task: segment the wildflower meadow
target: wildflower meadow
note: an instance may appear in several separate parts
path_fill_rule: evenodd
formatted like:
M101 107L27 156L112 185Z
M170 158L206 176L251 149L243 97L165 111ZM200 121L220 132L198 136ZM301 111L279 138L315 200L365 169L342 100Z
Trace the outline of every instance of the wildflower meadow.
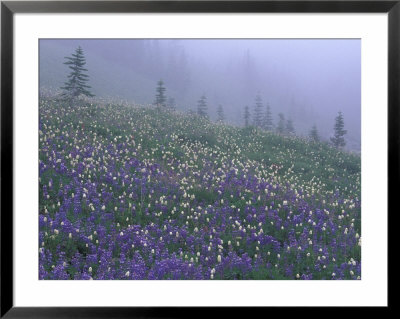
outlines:
M39 235L38 241L39 263L39 279L50 280L184 280L239 280L254 279L281 280L356 280L361 278L361 166L360 155L340 150L329 145L294 136L284 136L249 126L244 128L211 121L197 115L157 107L96 100L72 105L50 97L41 97L39 109Z

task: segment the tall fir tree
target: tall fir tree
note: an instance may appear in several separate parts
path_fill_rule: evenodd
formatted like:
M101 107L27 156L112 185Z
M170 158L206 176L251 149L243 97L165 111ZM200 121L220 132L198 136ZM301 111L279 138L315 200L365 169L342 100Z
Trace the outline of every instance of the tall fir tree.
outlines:
M208 118L207 109L207 107L206 96L203 94L198 102L197 109L197 111L198 115L203 117Z
M283 113L279 113L278 116L279 118L277 128L277 132L280 134L285 134L286 131L285 118Z
M161 79L157 82L156 93L156 99L154 103L157 106L161 107L166 107L166 103L167 99L165 94L166 88L164 87L164 83Z
M68 75L68 79L61 88L64 91L61 95L62 98L72 101L82 95L90 97L95 96L88 90L92 87L86 84L89 80L89 76L84 73L88 71L84 66L86 62L82 48L79 46L71 56L72 57L65 57L67 61L63 63L68 66L71 70L70 74Z
M344 136L347 132L347 130L344 130L344 121L342 112L339 111L337 116L335 119L334 132L334 136L330 138L331 141L336 148L340 148L345 146L346 144L344 137Z
M253 116L253 123L255 127L262 127L262 118L263 108L262 99L260 95L258 93L255 99L255 106Z
M264 114L263 128L268 131L272 131L273 129L273 120L271 111L270 106L271 105L267 104L266 109L265 116Z
M250 115L249 107L247 106L245 106L244 115L245 127L248 127L249 125L250 118L251 114Z
M222 105L218 105L217 114L217 121L221 123L224 122L225 119L224 112Z
M317 125L313 125L312 129L310 130L309 137L311 141L315 142L319 142L320 140L319 134L316 126Z
M295 130L294 128L292 119L288 119L286 122L286 133L291 135L295 134Z

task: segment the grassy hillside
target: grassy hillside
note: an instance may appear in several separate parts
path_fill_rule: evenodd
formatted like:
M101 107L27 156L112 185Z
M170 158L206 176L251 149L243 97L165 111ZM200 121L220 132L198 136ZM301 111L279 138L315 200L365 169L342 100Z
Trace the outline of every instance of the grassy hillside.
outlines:
M40 150L39 251L41 279L329 279L356 279L361 277L361 243L360 156L335 150L324 144L318 144L248 128L244 129L210 122L196 116L157 109L105 103L70 107L53 100L43 99L40 106Z

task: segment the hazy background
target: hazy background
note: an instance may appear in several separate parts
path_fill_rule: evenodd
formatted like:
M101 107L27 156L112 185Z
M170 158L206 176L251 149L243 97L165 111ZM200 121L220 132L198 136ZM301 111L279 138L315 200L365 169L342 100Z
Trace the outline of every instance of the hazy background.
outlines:
M361 40L267 39L179 39L151 40L142 40L40 40L40 88L57 90L62 86L69 72L68 67L63 64L65 56L70 56L80 44L85 54L92 92L98 97L119 97L141 104L150 104L154 102L156 82L161 79L165 82L166 96L175 98L177 110L196 110L197 102L202 94L206 95L210 117L215 120L218 103L223 106L227 123L243 126L244 106L248 105L252 114L255 103L255 96L259 93L265 105L270 105L275 124L277 123L278 113L283 113L287 119L292 119L297 136L306 136L315 123L322 138L327 140L333 133L334 118L340 110L344 113L347 148L360 151L361 115Z

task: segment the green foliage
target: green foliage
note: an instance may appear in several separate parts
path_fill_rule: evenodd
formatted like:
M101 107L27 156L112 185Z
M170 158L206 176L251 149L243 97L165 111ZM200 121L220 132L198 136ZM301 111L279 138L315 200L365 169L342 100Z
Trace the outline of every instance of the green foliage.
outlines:
M218 199L218 195L216 192L208 190L201 188L193 188L192 192L195 196L195 197L198 201L203 203L206 205L212 205Z
M316 125L313 125L313 126L309 134L309 137L311 141L315 142L319 142L320 140L319 134L317 129Z
M192 132L188 132L186 136L186 139L192 142L198 142L205 146L214 146L217 142L215 135L210 132L201 132L196 131Z
M293 121L290 119L288 119L286 123L286 133L289 134L294 134L295 132L294 126L293 125Z
M255 99L255 105L253 117L253 123L255 127L262 127L263 122L262 120L263 108L262 99L260 95L257 95Z
M79 46L71 57L64 57L68 60L64 64L70 66L68 67L72 70L68 76L68 80L61 89L63 89L62 98L69 101L74 100L82 95L90 97L94 96L89 90L91 87L85 83L89 81L89 77L86 73L88 70L84 68L86 62L82 48Z
M160 79L157 83L156 92L156 96L155 105L165 107L167 99L165 95L166 88L164 86L164 82Z
M249 107L247 106L245 106L244 117L245 123L245 127L248 127L249 126L250 114Z
M347 132L347 130L344 130L344 121L343 117L342 112L339 112L337 117L335 119L334 132L334 136L330 139L332 143L336 148L340 148L345 146L346 144L344 137L344 136Z
M206 96L203 94L198 102L197 110L197 114L202 117L207 118L208 118L207 109Z
M278 115L279 119L277 129L277 133L281 134L285 134L286 130L285 121L285 117L283 113L279 113Z
M268 103L267 105L265 115L263 121L263 128L268 131L272 131L274 126L273 121L270 105Z
M217 121L221 123L224 122L225 118L224 111L222 105L219 105L217 111Z

